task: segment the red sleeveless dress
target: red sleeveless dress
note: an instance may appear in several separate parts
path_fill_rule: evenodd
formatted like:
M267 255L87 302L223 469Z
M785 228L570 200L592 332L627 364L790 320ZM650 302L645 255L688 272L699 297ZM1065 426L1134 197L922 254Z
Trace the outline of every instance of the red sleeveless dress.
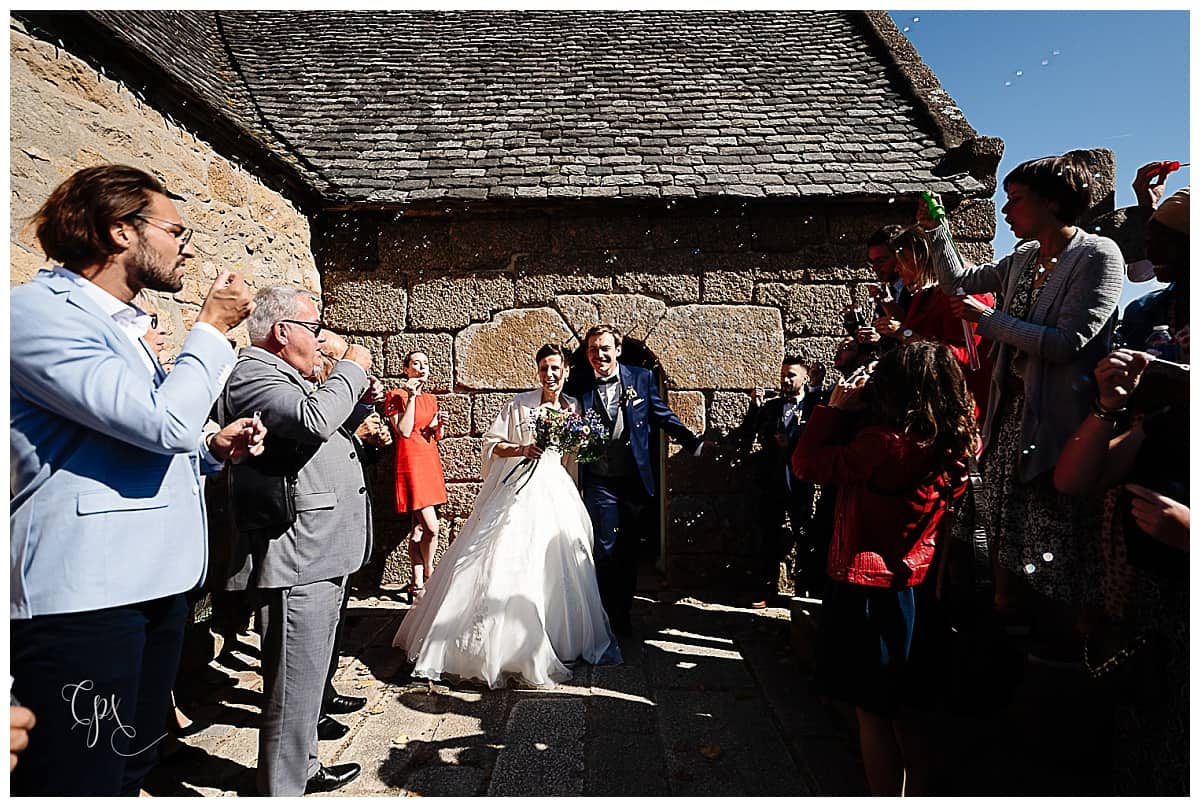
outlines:
M398 513L412 512L427 506L445 504L447 499L442 465L435 435L429 427L438 412L437 398L430 393L417 396L413 430L407 439L395 434L395 477L396 507ZM392 390L385 399L385 412L389 419L403 412L410 393L406 390Z

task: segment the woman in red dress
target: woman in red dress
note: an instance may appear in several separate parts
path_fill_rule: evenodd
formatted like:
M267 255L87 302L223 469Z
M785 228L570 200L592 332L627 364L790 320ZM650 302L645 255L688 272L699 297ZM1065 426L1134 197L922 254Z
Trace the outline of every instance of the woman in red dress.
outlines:
M442 438L443 428L436 397L425 390L429 374L429 358L423 351L412 351L405 356L403 367L407 380L401 387L388 393L385 404L385 412L396 435L396 453L395 476L397 513L410 513L412 526L407 537L410 561L412 565L412 580L408 589L410 603L424 592L425 581L434 568L439 528L436 506L446 503L447 497L441 461L437 443Z
M876 302L887 313L872 323L875 330L884 336L890 336L905 344L922 341L940 342L948 347L960 365L970 391L975 400L977 420L982 423L986 412L992 368L988 353L990 346L975 332L973 323L969 325L979 362L978 369L971 370L963 321L953 314L949 298L937 285L937 278L931 259L931 249L926 234L920 226L913 226L902 231L888 243L896 254L898 270L906 286L912 293L907 310L901 310L898 305L876 298ZM994 304L993 294L971 295L988 307ZM877 295L881 290L876 286L873 290Z

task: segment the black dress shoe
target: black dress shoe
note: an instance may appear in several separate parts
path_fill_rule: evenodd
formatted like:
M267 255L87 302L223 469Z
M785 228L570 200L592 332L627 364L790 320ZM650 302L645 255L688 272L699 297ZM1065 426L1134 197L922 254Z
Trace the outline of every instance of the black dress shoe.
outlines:
M341 788L355 779L361 772L361 764L350 762L329 766L322 766L308 781L305 789L306 794L332 791Z
M336 694L323 701L322 710L322 714L348 714L362 709L367 704L367 698L363 697L339 695L341 694Z
M317 728L318 738L324 741L341 739L349 732L349 727L340 723L327 715L322 715L318 722Z

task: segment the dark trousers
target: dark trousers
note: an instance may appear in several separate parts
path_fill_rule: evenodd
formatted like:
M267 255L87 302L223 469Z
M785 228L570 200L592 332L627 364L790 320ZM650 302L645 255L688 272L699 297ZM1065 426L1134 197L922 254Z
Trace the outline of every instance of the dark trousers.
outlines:
M635 592L641 530L641 519L651 499L638 476L604 478L591 475L584 484L583 496L594 530L594 557L599 591L603 605L614 630L623 633L630 632L630 613Z
M12 795L138 796L143 780L157 762L171 700L169 695L178 667L185 623L189 613L183 593L141 603L92 611L50 615L10 621L10 651L15 699L35 713L36 725L11 777Z
M803 579L808 580L808 571L814 562L814 552L810 537L814 491L813 485L794 480L791 491L782 486L764 489L760 501L760 540L757 562L756 586L760 595L776 594L780 564L794 545L796 549L796 561L794 571L798 593ZM791 528L785 527L785 519ZM824 558L818 564L823 566Z
M811 546L811 562L806 566L797 563L796 578L797 590L806 589L813 597L821 597L828 581L826 568L834 526L835 509L837 490L835 486L823 485L815 506L808 532L808 541Z

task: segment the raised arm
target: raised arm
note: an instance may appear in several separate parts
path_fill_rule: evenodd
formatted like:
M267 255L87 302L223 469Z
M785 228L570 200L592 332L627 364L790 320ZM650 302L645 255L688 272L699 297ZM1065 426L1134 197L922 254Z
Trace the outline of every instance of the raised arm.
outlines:
M952 243L947 225L943 223L935 228L927 231L931 252L931 261L937 273L940 287L946 295L954 295L960 287L968 294L1004 291L1008 275L1015 259L1022 260L1027 256L1020 249L996 262L966 268Z
M116 352L87 312L68 310L58 312L59 321L42 327L29 329L10 348L10 381L14 394L87 428L148 451L162 454L185 453L197 450L209 411L221 388L221 381L234 359L232 348L217 331L202 326L191 329L172 371L159 385L143 366L135 366ZM13 294L11 311L13 323L39 321L41 309L29 294Z
M401 387L389 396L387 410L390 424L398 436L402 438L410 437L415 426L415 402L417 397L421 392L422 383L417 379L408 379Z
M1127 478L1146 435L1139 424L1117 434L1118 420L1150 359L1149 354L1133 351L1117 350L1104 357L1095 368L1098 394L1093 413L1083 421L1064 447L1054 471L1054 486L1061 492L1079 496L1100 493Z
M273 433L300 443L324 443L354 414L359 400L368 387L367 372L356 362L339 360L323 384L311 390L302 389L294 380L265 363L249 360L239 364L229 381L230 415L244 415L261 410L263 421Z

